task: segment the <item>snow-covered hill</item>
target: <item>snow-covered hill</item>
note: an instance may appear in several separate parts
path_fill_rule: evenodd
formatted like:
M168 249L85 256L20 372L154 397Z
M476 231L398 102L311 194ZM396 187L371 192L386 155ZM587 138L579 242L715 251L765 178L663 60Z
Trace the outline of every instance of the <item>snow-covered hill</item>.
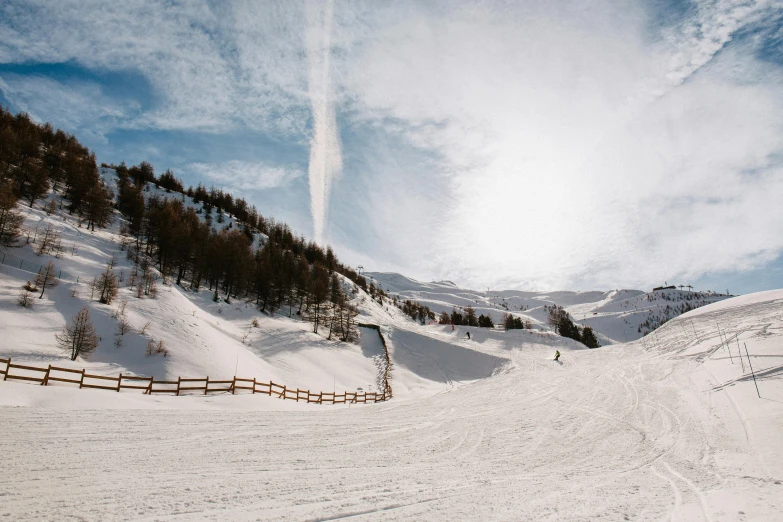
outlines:
M117 222L107 230L88 232L62 211L50 216L40 209L24 209L27 229L43 229L48 224L57 228L69 249L59 257L36 254L37 242L7 251L8 255L25 261L24 268L35 267L50 260L71 278L46 292L43 299L36 299L32 309L21 308L16 298L25 282L34 279L35 274L9 265L0 265L0 353L19 361L46 363L88 369L94 373L152 375L160 379L195 376L231 377L236 374L262 378L307 388L329 390L335 387L351 390L374 381L377 370L372 358L380 355L363 353L361 346L332 342L312 333L310 324L280 315L271 318L260 313L250 304L240 301L215 303L207 289L196 292L159 280L158 298L137 298L132 290L122 283L118 298L109 306L101 304L91 294L90 283L113 257L116 263L113 271L126 280L133 268L121 249ZM56 345L55 336L82 306L87 306L101 340L98 350L86 359L70 362ZM118 320L113 316L123 300L127 302L126 314L132 331L122 336L122 346L115 346ZM145 354L149 340L163 341L169 356Z
M376 331L361 329L360 344L334 342L312 332L312 325L284 308L272 317L259 312L252 302L238 300L213 302L213 294L206 287L196 292L159 278L157 298L139 297L125 284L133 268L123 248L119 231L123 224L119 215L107 229L90 232L62 207L50 215L44 210L50 200L60 201L60 196L53 194L33 207L18 206L25 217L24 228L30 232L29 242L18 248L3 249L0 267L0 357L11 357L15 363L85 368L91 373L105 375L132 374L175 380L179 377L231 378L236 375L313 390L379 390L378 377L384 356ZM393 353L399 346L399 360L395 362L395 397L435 393L455 387L459 382L486 377L507 361L465 348L453 348L463 354L444 365L437 354L444 349L443 342L398 331L418 327L389 302L382 306L359 288L354 299L360 310L360 322L382 325ZM86 305L101 341L95 353L71 362L54 337ZM46 290L42 299L35 299L33 308L21 308L16 301L25 283L34 279L39 267L52 260L61 279L59 286ZM111 261L120 280L119 297L110 305L100 304L89 285ZM39 255L42 235L47 228L55 231L64 248ZM147 185L144 194L179 199L200 211L203 207L187 197ZM119 337L117 312L124 301L130 331ZM167 355L146 353L149 342L163 342ZM117 187L114 170L103 168L100 173L109 185ZM228 215L221 227L236 226ZM345 278L346 288L354 285Z
M511 290L495 291L478 291L459 288L451 282L420 282L396 273L366 272L365 276L390 294L403 299L410 299L427 306L437 314L444 311L450 313L453 308L472 306L478 314L490 315L496 324L502 323L503 314L508 313L530 321L535 329L548 329L546 306L558 305L564 307L577 324L593 327L602 345L629 342L640 338L669 320L693 308L726 299L730 296L708 292L696 292L671 289L646 292L638 290L623 290L576 292L567 291L545 292L528 292Z
M482 330L470 342L447 326L404 327L405 318L389 316L384 328L392 341L397 374L410 386L438 381L454 383L433 396L410 395L381 404L347 408L289 404L298 411L257 412L284 402L256 396L159 397L0 383L0 402L37 407L1 408L0 449L5 456L0 505L13 518L85 518L284 520L354 518L360 520L598 519L619 520L777 520L783 509L783 393L780 344L783 333L783 290L708 305L671 321L642 340L627 345L586 351L548 332ZM736 337L749 355L741 366L736 349ZM556 347L565 353L559 365L550 358ZM748 364L752 363L761 397L757 394ZM366 312L380 320L381 307Z

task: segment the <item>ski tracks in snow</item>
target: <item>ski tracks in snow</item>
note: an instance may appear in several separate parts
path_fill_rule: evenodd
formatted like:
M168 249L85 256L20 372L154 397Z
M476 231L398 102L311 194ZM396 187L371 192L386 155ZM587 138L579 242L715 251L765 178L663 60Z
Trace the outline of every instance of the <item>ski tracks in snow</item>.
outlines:
M694 360L680 357L676 349L648 350L639 344L564 354L564 365L550 363L551 349L507 351L514 370L452 388L449 393L357 407L280 412L162 410L69 411L3 407L0 428L0 451L5 455L4 472L0 477L0 515L7 513L15 519L38 518L213 520L378 520L530 519L689 520L730 519L732 514L720 516L709 504L731 481L773 506L778 487L768 482L751 485L734 476L718 475L709 431L710 409L691 380ZM437 363L401 334L392 340L411 366L449 383L471 368Z

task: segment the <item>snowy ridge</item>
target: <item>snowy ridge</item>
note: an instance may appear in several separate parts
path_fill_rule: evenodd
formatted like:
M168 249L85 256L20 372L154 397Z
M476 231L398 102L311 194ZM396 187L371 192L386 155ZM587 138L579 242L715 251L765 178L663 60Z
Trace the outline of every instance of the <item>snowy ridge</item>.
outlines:
M437 314L444 312L450 313L453 308L473 307L478 315L482 314L491 316L495 324L500 324L505 312L530 321L535 329L548 329L546 306L558 305L564 307L576 323L592 327L602 345L629 342L640 338L685 310L725 299L729 296L719 294L676 290L660 290L647 293L639 290L624 290L576 292L567 291L545 292L529 292L510 290L479 291L459 288L452 283L437 282L425 283L394 273L369 272L364 275L391 294L402 299L410 299L427 306Z

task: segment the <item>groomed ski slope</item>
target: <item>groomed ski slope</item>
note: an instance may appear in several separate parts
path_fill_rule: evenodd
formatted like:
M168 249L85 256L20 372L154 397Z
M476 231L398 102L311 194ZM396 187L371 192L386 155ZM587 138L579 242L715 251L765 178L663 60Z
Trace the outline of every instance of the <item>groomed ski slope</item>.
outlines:
M387 403L347 408L300 405L289 411L258 411L259 405L284 402L255 397L154 397L0 383L3 403L37 406L0 408L0 447L4 460L0 483L0 514L12 519L263 520L488 520L779 520L783 509L783 397L782 374L783 291L774 291L707 306L672 321L643 341L584 351L551 335L527 332L486 332L467 342L462 331L441 326L406 328L392 320L386 326L399 380L415 388L415 380L446 379L441 394L397 398ZM758 399L751 375L720 344L718 327L747 344L762 397ZM563 353L561 365L551 360L556 347Z

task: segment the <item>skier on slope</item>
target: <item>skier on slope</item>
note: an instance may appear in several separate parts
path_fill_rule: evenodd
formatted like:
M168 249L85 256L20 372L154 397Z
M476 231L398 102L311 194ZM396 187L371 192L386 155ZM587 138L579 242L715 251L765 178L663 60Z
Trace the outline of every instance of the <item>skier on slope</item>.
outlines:
M467 335L468 340L472 339L471 338L471 335L469 331L468 330Z
M560 354L559 350L556 350L556 354L554 360L559 362L559 358L561 354Z

